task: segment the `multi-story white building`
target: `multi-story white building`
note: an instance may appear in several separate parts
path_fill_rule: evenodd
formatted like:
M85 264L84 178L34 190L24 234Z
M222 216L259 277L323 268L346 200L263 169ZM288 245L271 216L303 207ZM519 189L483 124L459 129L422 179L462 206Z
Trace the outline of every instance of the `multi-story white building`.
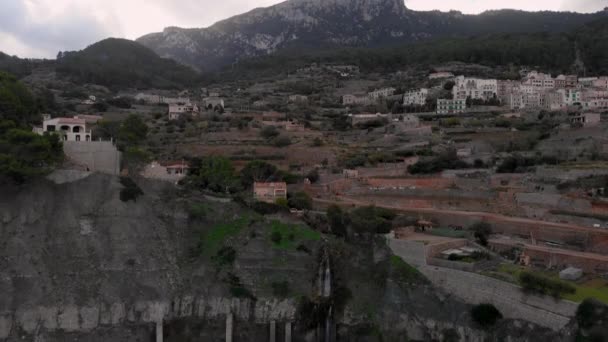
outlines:
M592 85L595 87L599 88L608 89L608 76L603 76L597 79L598 80L593 81Z
M87 129L86 123L85 119L76 117L70 118L64 117L52 118L47 114L43 114L43 127L34 127L34 132L39 134L50 133L54 133L59 135L63 141L91 141L92 135L91 130Z
M537 71L533 71L528 74L524 80L523 84L532 86L536 88L547 89L555 88L555 80L549 74L539 73Z
M391 96L395 93L396 89L391 87L390 88L386 88L378 89L368 93L368 97L375 100L381 98L383 98Z
M437 114L451 114L464 113L466 110L466 99L437 99Z
M488 79L466 78L463 76L459 76L455 78L455 85L453 89L453 95L454 99L464 99L469 98L486 100L498 95L498 81L495 79Z
M419 89L409 90L404 93L403 100L403 105L425 105L429 92L429 90L425 88L423 88Z
M558 88L563 88L576 87L576 86L578 82L578 77L575 75L560 75L556 77L555 82L555 87Z
M564 98L563 98L562 94L556 91L548 91L542 94L544 107L545 108L553 111L563 109L565 106L564 101L563 103Z
M520 109L521 109L525 108L524 99L524 94L520 92L515 92L508 95L505 102L508 107L513 110Z
M577 103L581 103L583 99L582 92L583 94L582 90L578 89L559 89L558 92L562 95L563 99L563 103L567 106L571 106Z
M586 77L584 78L579 78L578 81L579 84L584 87L593 86L593 83L600 79L597 77Z

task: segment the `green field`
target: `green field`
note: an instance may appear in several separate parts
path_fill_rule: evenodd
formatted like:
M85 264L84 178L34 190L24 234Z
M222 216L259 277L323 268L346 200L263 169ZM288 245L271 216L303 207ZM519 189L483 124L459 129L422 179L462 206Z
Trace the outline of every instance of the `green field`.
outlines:
M300 243L307 241L317 241L321 239L321 234L305 226L283 223L274 219L270 224L269 234L269 238L273 236L280 236L280 241L272 241L274 247L279 249L290 250L295 250Z
M204 255L211 256L215 255L222 247L227 239L238 234L241 230L249 225L252 220L249 216L243 216L233 221L215 225L209 232L202 234L199 244L199 252Z

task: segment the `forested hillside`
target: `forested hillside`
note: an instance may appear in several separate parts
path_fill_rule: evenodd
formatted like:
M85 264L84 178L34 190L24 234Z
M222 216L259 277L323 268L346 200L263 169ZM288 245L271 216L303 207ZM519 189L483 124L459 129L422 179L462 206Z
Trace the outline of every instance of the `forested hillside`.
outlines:
M103 85L113 88L127 87L150 88L178 88L192 85L199 81L200 77L195 71L172 60L161 58L151 50L135 42L123 39L110 38L94 44L81 51L73 52L59 52L56 69L59 74L68 77L78 83L91 83Z
M496 34L467 38L440 39L417 44L386 48L329 50L314 52L291 50L264 57L245 60L223 73L223 77L238 76L246 76L255 77L290 71L310 63L341 63L358 65L363 71L380 71L391 72L414 64L427 65L455 61L493 66L513 64L514 65L538 67L549 72L574 72L573 67L578 49L587 74L608 73L608 18L604 18L567 33L538 33Z

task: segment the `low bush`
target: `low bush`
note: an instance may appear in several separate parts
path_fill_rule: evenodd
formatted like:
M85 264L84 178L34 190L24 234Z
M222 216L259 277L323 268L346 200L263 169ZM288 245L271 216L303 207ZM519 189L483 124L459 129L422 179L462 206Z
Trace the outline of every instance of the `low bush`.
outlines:
M560 280L550 278L530 272L525 271L520 273L519 280L524 290L544 294L549 294L554 297L558 298L566 294L573 294L576 292L576 288L569 284Z
M132 201L136 202L138 197L144 194L141 189L131 178L127 177L120 177L120 181L123 187L120 192L120 200L124 202Z
M471 310L471 316L473 320L478 324L484 328L487 328L492 326L499 320L503 317L500 311L493 305L484 303L474 306Z
M272 281L271 286L273 290L273 295L280 298L286 298L290 293L290 287L288 282L286 281L282 281L280 282L273 282Z

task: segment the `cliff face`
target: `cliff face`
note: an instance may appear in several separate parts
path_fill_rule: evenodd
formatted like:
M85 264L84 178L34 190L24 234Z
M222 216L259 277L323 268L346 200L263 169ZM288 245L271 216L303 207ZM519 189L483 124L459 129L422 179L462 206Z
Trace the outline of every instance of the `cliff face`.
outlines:
M329 246L332 262L332 280L345 303L335 314L336 332L344 339L354 341L376 335L379 330L385 338L407 336L413 340L443 339L454 334L462 341L494 340L508 337L512 341L528 341L531 335L561 340L560 335L526 322L506 320L492 334L479 330L470 322L468 306L443 294L421 279L411 282L398 281L390 267L388 249L381 244L361 246L330 239L326 242L313 233L293 229L283 244L272 244L270 231L286 226L248 211L233 203L222 203L191 194L186 196L167 183L139 182L144 194L135 201L120 201L121 183L117 177L60 172L52 177L56 182L44 180L19 189L3 188L0 197L0 340L10 341L25 340L64 341L69 338L91 341L153 341L157 321L164 325L166 341L215 340L224 338L226 317L231 313L235 322L235 338L250 341L268 341L268 322L275 321L280 331L284 323L293 324L293 341L303 341L312 334L301 323L311 318L299 307L300 295L314 300L321 244ZM236 255L231 263L222 258L224 247L234 248ZM286 283L288 290L278 294L275 283Z
M197 29L168 28L160 33L154 33L141 37L137 41L157 52L161 56L171 58L204 71L209 71L248 57L264 55L288 48L303 49L382 46L414 42L435 37L465 35L476 35L503 32L514 32L567 31L606 14L601 13L587 14L548 12L527 12L507 10L486 12L479 15L464 15L459 12L418 12L407 9L402 0L289 0L271 7L259 9L221 21L207 28Z

